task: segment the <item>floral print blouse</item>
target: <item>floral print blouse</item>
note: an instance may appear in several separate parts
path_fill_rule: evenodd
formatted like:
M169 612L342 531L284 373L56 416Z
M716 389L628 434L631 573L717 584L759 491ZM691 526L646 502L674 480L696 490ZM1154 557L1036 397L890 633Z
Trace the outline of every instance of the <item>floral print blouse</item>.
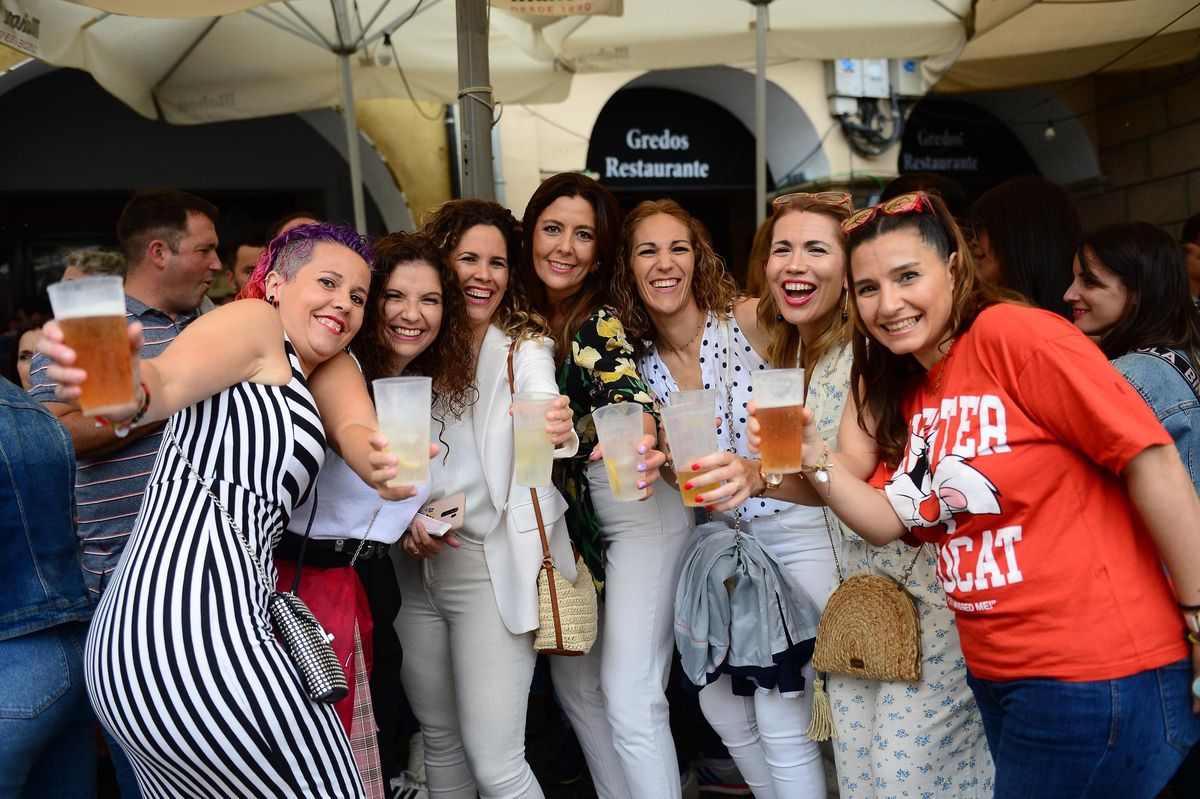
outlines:
M603 588L604 560L600 525L592 506L586 472L590 455L598 441L591 413L594 409L618 402L637 402L657 418L658 414L648 390L637 370L633 348L627 339L623 325L610 309L600 308L586 320L572 338L570 354L558 369L559 391L569 398L580 443L576 457L555 460L555 484L569 502L567 518L571 538L592 573L598 588Z

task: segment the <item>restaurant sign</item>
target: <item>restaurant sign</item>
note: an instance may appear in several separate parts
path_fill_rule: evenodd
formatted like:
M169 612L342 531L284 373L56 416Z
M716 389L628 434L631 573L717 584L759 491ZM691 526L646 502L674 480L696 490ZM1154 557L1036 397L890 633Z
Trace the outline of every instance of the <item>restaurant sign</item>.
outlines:
M618 92L604 107L592 131L587 162L588 170L597 174L601 182L613 188L690 187L742 187L754 185L753 160L754 144L752 136L742 123L725 109L706 99L680 91L654 88L633 88Z

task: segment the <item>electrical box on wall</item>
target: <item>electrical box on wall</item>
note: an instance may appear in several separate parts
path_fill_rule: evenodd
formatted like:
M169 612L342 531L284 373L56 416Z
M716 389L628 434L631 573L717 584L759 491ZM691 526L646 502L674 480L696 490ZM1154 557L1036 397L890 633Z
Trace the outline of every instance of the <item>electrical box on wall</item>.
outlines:
M887 59L861 59L863 82L862 96L871 98L882 99L889 97L890 89L889 84L888 63Z
M845 58L826 62L827 94L833 96L851 97L856 98L862 96L863 88L863 73L861 60Z
M886 99L890 94L889 62L885 59L859 59L846 58L826 62L827 95L830 101L831 112L834 116L857 113L859 98Z
M925 82L921 70L921 61L914 59L893 59L888 62L891 87L897 96L906 99L918 99L924 96L926 89Z
M857 109L857 98L861 97L863 92L863 72L860 60L847 58L826 62L827 95L830 102L830 111L833 116L856 113Z
M900 60L843 58L825 62L826 83L831 115L837 119L848 142L855 152L866 157L878 157L898 141L903 130L905 107L924 94L925 87L919 59Z

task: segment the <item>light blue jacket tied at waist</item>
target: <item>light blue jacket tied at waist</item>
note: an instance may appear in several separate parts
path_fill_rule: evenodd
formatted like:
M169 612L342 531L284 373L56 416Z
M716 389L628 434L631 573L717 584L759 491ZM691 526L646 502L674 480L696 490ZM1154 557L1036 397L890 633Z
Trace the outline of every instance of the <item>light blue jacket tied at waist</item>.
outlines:
M746 531L736 533L724 522L711 522L698 527L684 556L680 581L676 592L674 629L684 674L694 686L703 687L724 673L746 678L760 690L769 690L777 685L777 671L787 662L805 664L811 656L820 614L819 609L775 556L761 546L755 537Z

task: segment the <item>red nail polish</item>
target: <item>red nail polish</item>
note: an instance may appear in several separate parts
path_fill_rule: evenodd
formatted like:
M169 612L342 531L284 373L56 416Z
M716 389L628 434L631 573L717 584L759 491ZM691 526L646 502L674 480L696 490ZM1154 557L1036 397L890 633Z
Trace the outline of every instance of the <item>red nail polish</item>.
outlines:
M706 506L706 510L713 511L715 508L715 504L711 504Z
M685 490L690 490L693 488L693 484L691 482L687 482L684 486Z
M696 502L703 502L703 497L701 496L696 496L695 499Z
M691 470L695 471L699 471L700 468L698 464L692 464L691 469Z

